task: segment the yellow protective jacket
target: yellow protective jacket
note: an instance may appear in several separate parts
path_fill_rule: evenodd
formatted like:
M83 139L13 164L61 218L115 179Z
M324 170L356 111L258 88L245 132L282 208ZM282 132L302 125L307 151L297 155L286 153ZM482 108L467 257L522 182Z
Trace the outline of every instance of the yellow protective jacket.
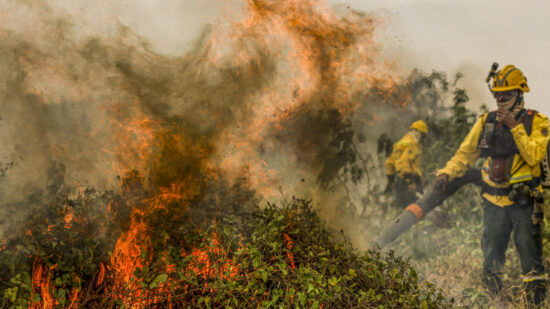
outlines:
M548 118L540 113L533 115L531 134L528 136L523 123L519 124L510 130L519 153L514 155L513 162L510 171L510 182L498 184L491 181L488 173L491 159L489 156L483 163L481 175L484 184L496 192L494 189L509 188L513 183L528 181L539 178L541 174L540 164L546 153L547 146L549 141L548 131L549 127ZM437 175L444 174L449 175L450 179L457 177L463 176L467 169L474 164L481 154L478 144L488 112L479 117L453 157L449 160L444 168L437 171ZM509 199L507 194L489 194L486 189L482 189L482 197L494 204L502 207L511 205L514 203ZM540 185L536 188L542 192L542 188Z
M402 137L398 142L393 145L393 150L391 156L386 160L385 164L387 172L387 175L392 175L396 174L401 177L407 174L411 174L419 176L421 180L421 171L419 167L419 158L421 154L420 144L415 136L410 131Z

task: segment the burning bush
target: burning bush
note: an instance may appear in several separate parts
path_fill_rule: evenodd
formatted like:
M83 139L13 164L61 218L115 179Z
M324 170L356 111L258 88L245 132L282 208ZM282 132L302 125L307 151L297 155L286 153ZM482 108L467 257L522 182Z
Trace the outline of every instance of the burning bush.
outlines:
M81 292L84 288L91 297L97 286L97 281L102 275L111 249L108 240L101 237L109 227L97 223L106 222L103 214L95 212L97 203L105 203L112 199L112 193L108 192L101 194L89 189L79 199L71 200L60 194L48 200L46 194L38 192L27 199L32 208L30 219L18 229L13 230L10 239L3 243L0 255L0 277L2 281L3 307L18 308L47 308L62 307L77 308L84 300ZM46 201L46 205L36 202L40 200Z
M293 307L342 308L387 306L392 307L450 307L450 302L432 286L419 283L416 272L406 261L392 255L384 256L374 250L360 256L347 241L335 241L335 235L324 227L308 201L293 199L278 207L272 203L263 209L253 208L209 222L194 225L187 222L171 223L162 234L150 237L154 244L149 244L144 236L135 236L144 241L132 260L115 259L122 238L108 246L95 240L102 234L120 234L116 216L109 218L110 226L101 228L95 223L105 220L104 214L89 212L89 206L95 203L109 203L121 197L112 192L98 193L90 190L74 201L62 196L48 203L49 207L39 207L21 236L4 245L0 257L2 282L0 286L4 307L21 308L103 308L114 307L137 308L228 307L241 308L274 307ZM120 277L122 267L132 268L125 279ZM144 214L132 213L132 221L139 220ZM127 230L120 235L129 235ZM123 261L130 264L116 264Z

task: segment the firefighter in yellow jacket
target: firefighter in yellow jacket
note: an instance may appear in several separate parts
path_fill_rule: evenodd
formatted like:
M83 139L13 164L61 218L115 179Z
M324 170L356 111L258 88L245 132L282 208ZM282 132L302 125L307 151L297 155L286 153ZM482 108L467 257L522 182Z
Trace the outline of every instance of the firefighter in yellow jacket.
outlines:
M529 92L526 78L520 70L511 65L505 66L502 70L495 72L498 65L494 64L488 80L492 77L493 81L490 87L497 104L497 110L481 115L454 155L447 163L445 167L437 172L435 183L444 184L450 180L463 175L470 166L479 158L484 158L481 174L482 180L481 194L484 202L484 220L482 240L482 248L484 256L483 271L483 283L491 292L498 293L503 286L499 275L505 262L505 254L512 230L514 233L514 241L520 257L525 289L531 302L540 304L546 296L547 277L542 260L542 242L541 233L542 213L538 211L543 204L540 180L541 174L540 163L545 155L549 138L548 134L549 124L547 117L535 111L524 109L523 93Z
M409 128L409 130L398 142L393 145L393 151L390 157L385 162L388 180L385 192L388 193L395 189L395 205L400 208L403 208L416 200L416 192L422 192L422 174L419 165L419 160L421 153L421 142L428 133L428 127L424 121L418 120L413 123Z

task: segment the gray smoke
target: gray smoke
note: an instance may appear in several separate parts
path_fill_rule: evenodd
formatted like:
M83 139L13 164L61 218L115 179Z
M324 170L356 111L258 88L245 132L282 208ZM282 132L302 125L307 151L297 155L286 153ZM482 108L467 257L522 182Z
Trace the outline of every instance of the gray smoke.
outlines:
M148 191L178 183L194 188L206 199L216 186L205 188L210 179L222 178L232 184L241 183L264 199L281 199L293 195L313 199L325 217L337 227L348 222L341 210L352 199L363 200L377 179L372 147L386 124L397 132L406 126L405 122L395 125L393 114L408 120L409 114L421 112L422 104L409 104L409 88L393 67L386 65L373 33L381 17L348 9L338 14L312 1L247 0L247 12L240 20L206 26L183 54L167 56L156 52L151 43L121 24L115 32L100 35L79 31L77 16L65 15L54 10L44 1L9 2L2 11L11 18L1 30L0 82L2 107L0 125L0 159L11 165L0 182L0 202L9 222L26 214L21 201L38 191L74 195L91 186L97 190L116 189L124 175L135 169L143 176ZM25 23L13 23L20 16L25 16ZM349 182L357 184L350 195ZM355 173L351 180L348 169Z

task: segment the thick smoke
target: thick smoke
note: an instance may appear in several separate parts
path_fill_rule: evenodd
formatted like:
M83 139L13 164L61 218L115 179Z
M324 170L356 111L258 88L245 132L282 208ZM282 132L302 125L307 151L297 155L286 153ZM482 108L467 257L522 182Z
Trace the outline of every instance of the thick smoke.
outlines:
M175 185L181 186L198 205L218 202L225 191L219 187L245 188L244 193L231 195L238 200L277 199L292 195L314 199L330 218L351 195L336 184L349 182L341 171L353 168L356 183L365 179L368 166L374 162L357 144L365 139L372 143L378 135L376 110L400 108L408 102L407 88L399 85L401 81L394 67L385 62L374 35L380 17L351 10L338 14L312 1L286 1L248 0L244 19L206 27L186 53L176 57L157 54L146 40L122 25L111 35L81 37L75 29L76 17L58 15L42 1L10 2L3 9L9 20L0 30L0 82L2 107L0 125L0 160L10 165L0 183L0 199L8 221L25 216L21 201L30 194L77 194L90 186L99 190L116 189L133 170L140 175L148 192ZM26 17L24 24L15 22L21 15ZM368 180L361 190L368 190L370 184ZM352 132L364 132L359 137Z

